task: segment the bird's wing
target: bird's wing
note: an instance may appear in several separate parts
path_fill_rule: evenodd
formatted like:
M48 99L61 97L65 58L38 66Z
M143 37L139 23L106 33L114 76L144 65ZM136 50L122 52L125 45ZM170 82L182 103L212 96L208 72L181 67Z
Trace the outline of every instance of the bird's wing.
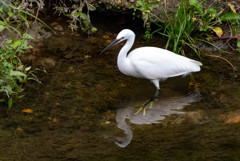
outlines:
M138 77L141 77L149 79L165 79L169 77L172 77L181 75L185 75L191 72L198 71L200 70L199 64L191 62L192 59L187 58L176 54L167 50L159 48L153 47L141 47L143 48L138 48L134 50L130 53L128 57L134 69L138 74Z

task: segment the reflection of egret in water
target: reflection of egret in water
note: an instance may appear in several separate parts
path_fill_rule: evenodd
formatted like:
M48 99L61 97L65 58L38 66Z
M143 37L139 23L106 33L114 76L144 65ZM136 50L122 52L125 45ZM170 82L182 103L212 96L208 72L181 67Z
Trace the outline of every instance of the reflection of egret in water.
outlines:
M131 142L133 135L133 133L130 126L124 121L128 118L131 123L136 124L147 124L158 123L162 120L167 116L173 114L184 114L184 112L178 111L176 111L182 109L186 106L193 102L197 102L201 100L201 97L199 93L193 93L189 95L184 97L161 98L160 98L154 102L154 104L152 108L147 110L145 116L141 115L142 114L134 115L136 109L134 104L137 102L133 102L129 103L123 108L118 109L116 117L117 124L118 128L122 129L126 135L125 137L116 137L115 139L115 143L120 147L125 147Z

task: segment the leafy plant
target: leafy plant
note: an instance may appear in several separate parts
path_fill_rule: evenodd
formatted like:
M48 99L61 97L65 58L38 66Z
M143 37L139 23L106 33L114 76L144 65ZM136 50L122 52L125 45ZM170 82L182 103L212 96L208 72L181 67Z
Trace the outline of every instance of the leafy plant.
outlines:
M238 29L239 25L240 15L238 14L237 13L235 9L234 10L234 5L233 5L229 3L228 5L229 5L232 11L232 12L225 13L225 14L221 16L220 20L224 22L228 21L229 22L231 23L232 31L232 33L234 36L238 34Z
M9 108L11 108L13 100L12 97L23 91L22 84L28 80L29 79L34 79L38 81L34 74L33 76L36 78L30 78L28 75L33 74L34 70L31 69L31 66L24 66L21 61L17 56L17 53L21 53L25 50L29 48L28 44L28 40L33 38L31 36L27 34L23 34L21 38L18 39L8 40L4 42L4 46L0 49L1 56L0 54L0 74L1 72L0 79L0 93L2 93L7 96ZM1 101L6 101L6 98L2 97ZM1 29L4 26L0 25Z
M0 9L0 34L8 33L9 37L2 40L0 46L0 95L0 102L7 101L10 109L13 103L13 97L17 95L24 90L22 86L27 80L32 79L38 81L37 77L34 74L35 70L28 66L23 65L17 54L21 54L25 50L29 48L28 43L29 40L32 39L32 36L20 31L21 25L17 23L21 21L27 22L24 24L28 26L27 15L30 14L14 6L10 3L6 4L3 0L1 3L3 4ZM19 13L18 15L14 17L14 13Z
M73 30L77 30L78 28L78 22L80 26L82 31L86 32L89 34L95 33L97 30L97 28L92 25L90 19L89 11L94 11L96 8L85 0L78 0L74 2L80 1L79 2L81 3L74 3L71 7L67 7L65 3L61 1L62 3L55 7L55 10L59 12L61 14L63 14L71 19L69 22L70 23L69 27ZM83 9L85 6L87 9L87 13L85 13L84 14Z
M158 33L168 38L165 48L169 48L173 43L172 48L173 52L178 53L184 54L184 47L187 46L193 50L200 57L200 52L197 45L196 45L199 40L215 47L219 50L222 51L222 50L211 42L211 31L214 31L218 37L221 37L223 33L222 28L218 26L223 22L227 21L231 23L233 34L237 34L239 25L240 15L235 12L233 6L234 5L230 6L232 11L224 14L222 9L217 9L211 6L207 8L203 8L202 4L197 1L199 0L189 0L189 5L185 4L183 0L182 0L177 10L174 15L174 19L172 21L165 10L165 24L161 25L157 23L154 23L160 28L151 33L152 34ZM237 44L238 49L240 50L240 42L238 39ZM199 32L201 34L196 35L195 32ZM239 38L237 36L233 38Z
M130 7L134 9L134 15L137 10L141 12L141 18L143 19L144 23L144 25L142 26L146 27L145 35L145 39L149 40L152 39L151 28L152 17L156 17L156 16L152 14L153 9L159 6L159 1L145 0L137 0L136 2L136 6L134 6Z
M224 10L222 9L219 11L215 10L217 9L211 6L208 8L204 9L201 3L196 0L189 0L189 4L194 7L193 12L194 18L195 16L195 21L197 21L199 26L199 31L207 32L215 29L215 25L221 23L220 19L219 18L221 14L222 14Z
M238 34L238 30L239 26L240 15L236 13L235 6L229 3L228 4L232 12L228 12L224 14L223 13L224 10L222 9L221 8L218 12L214 7L210 6L209 8L203 9L203 8L202 4L197 1L199 0L189 0L189 4L192 6L194 6L194 15L199 23L198 23L200 27L199 31L201 31L201 32L209 37L211 37L209 33L209 31L213 31L218 35L216 36L221 37L223 33L223 31L221 27L218 26L224 22L229 22L230 24L230 30L232 35L234 36ZM239 51L240 49L240 42L238 38L237 40L237 45Z
M184 56L184 52L183 47L186 45L196 52L196 54L200 55L199 51L196 45L196 41L191 35L194 30L195 24L194 18L193 16L193 12L187 8L186 7L183 0L182 0L180 5L179 5L178 9L174 15L174 19L172 21L165 11L165 22L166 20L165 26L161 26L161 25L156 23L159 27L160 28L151 34L158 33L169 38L166 44L165 48L168 49L171 43L173 43L173 47L172 48L173 52L178 53L182 53Z
M238 34L239 25L240 15L236 13L236 10L235 10L233 5L229 4L230 8L231 8L232 12L225 13L225 14L221 16L220 20L223 22L230 22L231 26L231 29L232 33L230 33L234 36ZM240 39L238 36L237 39L237 50L240 51Z

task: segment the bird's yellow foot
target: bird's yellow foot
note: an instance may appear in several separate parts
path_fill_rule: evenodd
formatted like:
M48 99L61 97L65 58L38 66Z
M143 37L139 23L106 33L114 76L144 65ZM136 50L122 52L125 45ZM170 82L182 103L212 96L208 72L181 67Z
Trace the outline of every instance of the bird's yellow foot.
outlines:
M134 114L136 115L144 109L146 109L144 107L140 107L136 113Z
M136 115L143 110L143 116L145 116L146 112L147 105L150 103L149 108L152 108L153 104L153 101L152 100L148 100L146 103L141 106L135 114Z

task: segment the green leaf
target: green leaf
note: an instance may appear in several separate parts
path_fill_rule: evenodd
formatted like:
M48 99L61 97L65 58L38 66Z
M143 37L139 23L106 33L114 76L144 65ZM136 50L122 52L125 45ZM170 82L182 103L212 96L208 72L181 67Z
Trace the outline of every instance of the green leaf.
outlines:
M237 43L238 51L240 51L240 40L238 39L237 38Z
M83 13L80 11L79 11L75 13L75 16L78 17Z
M13 42L13 40L7 40L6 43L9 44Z
M71 14L65 14L65 16L70 17L73 15Z
M151 4L155 7L156 7L161 3L158 1L156 1Z
M6 101L3 97L1 100L0 98L0 102L5 102Z
M189 0L189 4L193 6L197 9L198 12L202 13L203 11L202 12L202 7L198 1L199 0Z
M2 32L5 28L3 25L0 25L0 32Z
M239 27L237 23L234 23L230 26L232 26L232 32L234 36L238 34L238 27Z
M240 15L236 13L232 12L229 12L221 16L220 20L223 21L231 21L229 22L233 21L240 20Z
M12 107L13 103L13 99L11 97L8 102L8 108L10 109Z
M19 67L18 65L18 70L22 70L24 66L25 65L20 65Z
M23 76L21 77L26 77L26 74L22 73L24 72L16 71L10 71L10 76L21 76L19 77Z
M210 8L207 11L205 15L207 16L207 19L209 19L210 21L213 19L217 16L217 12L216 9L213 8ZM209 17L209 18L208 18Z
M8 95L12 95L14 93L11 86L8 85L1 88L6 92L4 93L7 93Z
M29 71L31 68L31 66L30 66L26 68L25 67L25 71Z
M21 49L24 50L30 48L28 45L28 41L26 40L24 40L22 44Z
M8 11L8 16L11 17L14 15L11 11Z
M84 13L82 13L80 17L84 20L88 20L88 16Z
M41 84L41 80L40 82L37 78L28 78L28 80L33 80Z
M144 6L144 5L143 1L139 0L136 2L136 6Z
M91 11L95 11L96 9L96 7L91 4L88 4L88 9Z
M34 39L30 34L24 33L22 37L24 39Z
M22 42L21 40L17 40L10 46L15 49L16 48L20 46Z
M18 63L16 59L14 59L13 58L12 63L16 65Z
M143 8L144 6L145 10L148 10L149 8L148 2L145 2Z
M211 7L211 9L210 7L207 11L207 14L216 14L217 13L216 9Z
M92 27L91 30L92 33L94 33L98 30L97 29L96 27Z
M0 25L7 26L9 25L5 22L0 20Z
M14 66L12 64L6 61L4 63L3 61L3 66L7 69L8 68L10 69Z

